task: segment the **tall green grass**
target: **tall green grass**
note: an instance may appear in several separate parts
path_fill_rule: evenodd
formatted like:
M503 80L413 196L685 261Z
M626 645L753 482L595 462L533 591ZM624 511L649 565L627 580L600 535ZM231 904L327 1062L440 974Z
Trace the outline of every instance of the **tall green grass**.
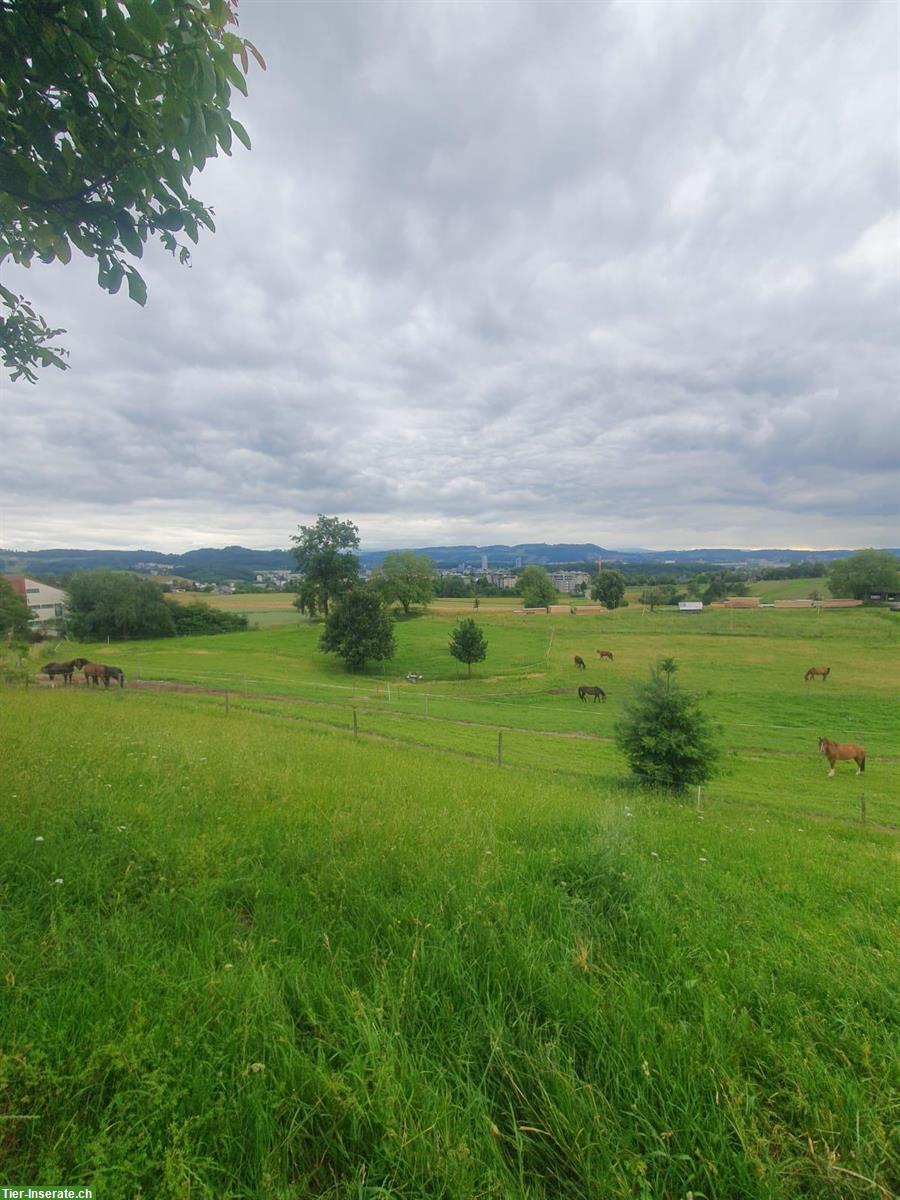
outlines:
M4 1182L93 1183L101 1197L529 1198L668 1197L870 1197L897 1189L897 878L894 834L794 798L796 777L767 776L770 804L736 790L683 804L626 790L602 741L573 773L549 762L505 767L465 760L455 747L400 746L268 712L224 706L220 697L151 694L126 691L0 690L4 772L0 965L0 1133ZM830 798L853 795L854 775L825 780L822 761L811 762Z

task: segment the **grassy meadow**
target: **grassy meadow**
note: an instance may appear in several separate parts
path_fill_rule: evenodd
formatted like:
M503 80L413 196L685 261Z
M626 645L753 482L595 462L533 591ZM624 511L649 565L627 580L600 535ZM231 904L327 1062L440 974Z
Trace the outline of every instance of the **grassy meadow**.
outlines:
M387 667L354 676L316 648L321 626L297 618L287 597L230 596L229 608L267 600L272 621L248 634L42 650L32 663L80 654L124 667L126 689L0 688L3 769L0 993L0 1184L94 1184L98 1197L534 1200L892 1197L900 1187L897 966L900 793L897 704L898 616L874 610L728 612L527 616L482 603L489 657L471 673L446 654L454 601L397 625L398 656ZM674 799L632 790L611 732L633 685L661 655L672 655L721 728L723 772L697 795ZM863 777L843 763L829 780L818 737L865 741L869 758ZM580 704L574 689L583 681L606 688L607 704ZM831 665L827 683L803 683L809 665Z

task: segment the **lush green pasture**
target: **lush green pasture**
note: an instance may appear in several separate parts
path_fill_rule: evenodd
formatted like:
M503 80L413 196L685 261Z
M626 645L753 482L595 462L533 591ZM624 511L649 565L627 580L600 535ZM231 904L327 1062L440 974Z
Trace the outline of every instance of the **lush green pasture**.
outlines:
M663 654L676 656L682 682L708 695L710 709L722 725L729 749L815 754L819 736L864 742L873 758L896 754L898 614L875 610L708 610L700 614L627 609L601 615L524 615L506 611L479 611L489 644L487 660L474 668L472 680L446 650L455 615L441 610L397 624L398 655L389 665L357 676L347 674L340 661L317 650L321 625L309 622L235 635L176 639L103 646L49 648L50 656L78 653L123 665L129 679L172 681L251 695L272 694L346 704L366 702L397 713L424 714L427 693L429 716L507 727L606 736L635 684ZM578 703L577 685L598 682L609 694L605 706ZM831 665L829 681L805 684L803 676L810 665ZM424 682L411 686L402 678L411 670L423 674ZM597 648L612 649L615 661L597 660ZM573 666L576 653L588 662L583 674Z
M75 688L0 690L4 801L0 814L0 1129L3 1183L94 1183L100 1197L450 1198L827 1198L887 1196L900 1186L897 1139L897 864L895 831L856 822L856 776L826 780L822 760L741 753L702 805L643 797L616 784L622 767L601 740L505 731L530 754L550 744L547 760L519 767L464 760L465 740L442 749L403 746L309 723L349 715L346 706L236 698L226 713L222 696ZM531 677L548 637L548 627L491 630L491 660L470 704L510 691L530 714L528 687L572 682L553 644L547 676ZM688 650L703 644L709 685L725 696L721 667L696 629L637 628L603 626L624 682L667 644L699 675ZM208 640L217 667L231 664L229 644L261 668L267 649L284 684L341 677L311 655L311 633L297 654L274 632ZM873 621L856 649L871 660L870 676L845 684L848 704L891 696L878 666L892 644ZM390 714L386 705L361 718L395 720L399 737L430 728L495 742L496 730ZM425 654L427 621L400 629L408 662ZM760 645L720 634L723 657ZM759 676L746 652L735 684ZM864 783L870 789L886 766L874 759ZM147 651L116 646L114 662ZM815 815L802 779L815 779ZM609 722L601 708L578 719ZM443 687L465 691L448 670Z
M748 585L748 594L759 596L763 602L786 599L830 598L831 594L826 576L804 578L773 580L760 580Z

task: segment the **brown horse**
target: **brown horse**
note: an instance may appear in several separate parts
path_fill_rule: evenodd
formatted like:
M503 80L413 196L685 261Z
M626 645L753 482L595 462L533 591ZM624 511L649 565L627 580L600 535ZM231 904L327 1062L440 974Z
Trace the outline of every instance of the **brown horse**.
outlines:
M601 659L607 659L613 662L613 654L611 651L598 649L596 652L597 656Z
M594 702L606 700L606 694L603 689L597 686L579 686L578 691L579 699L584 703L586 696L593 696Z
M864 747L853 743L840 744L825 738L820 738L819 743L820 752L827 757L830 765L828 777L833 777L835 772L835 765L836 761L853 760L857 765L857 776L865 771L866 753Z
M824 682L830 673L830 667L820 668L812 667L805 673L804 680L808 682L817 677L821 677Z
M41 668L41 672L47 675L53 683L57 675L62 675L64 680L64 685L71 683L73 675L75 669L81 669L88 660L81 658L61 663L53 662L47 664Z
M85 662L83 668L86 683L98 686L102 679L104 687L108 688L111 679L118 679L120 687L124 687L124 673L121 668L104 664Z

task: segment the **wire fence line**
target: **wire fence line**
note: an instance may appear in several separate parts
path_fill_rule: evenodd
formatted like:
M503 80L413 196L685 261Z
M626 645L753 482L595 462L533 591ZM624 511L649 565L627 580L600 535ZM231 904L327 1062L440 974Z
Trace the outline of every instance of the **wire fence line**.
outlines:
M193 672L190 680L141 680L146 685L184 687L202 695L203 688L195 682L200 677L218 681L217 692L242 697L244 704L233 700L235 707L247 708L246 701L253 699L284 705L304 704L341 709L349 722L352 709L381 716L442 723L455 726L520 732L527 735L565 740L612 741L611 733L595 733L580 726L568 729L533 728L514 720L516 716L545 712L565 716L561 707L527 703L527 693L523 693L523 703L486 697L464 698L409 686L403 690L392 684L376 684L376 690L363 691L353 685L310 682L301 685L306 691L320 694L270 692L247 690L247 684L271 686L285 683L283 679L274 680L223 672ZM725 723L726 737L729 729L754 730L775 734L774 744L752 747L740 746L741 750L794 756L803 752L779 747L778 733L808 734L808 725L799 719L795 725L729 721ZM876 725L852 713L831 713L829 722L841 720L847 734L889 739L897 725ZM448 715L446 709L457 705L469 708L474 705L486 706L505 715L502 719L480 721L472 717ZM227 678L241 680L243 687L228 687Z
M367 681L369 688L364 691L359 685L305 681L293 686L305 689L346 693L366 701L401 706L443 704L476 705L535 713L546 712L560 716L560 706L532 702L530 693L524 692L515 699L496 697L462 697L434 691L418 684L405 684L401 681L376 680L370 677ZM190 685L201 680L216 681L217 690L247 691L248 686L285 687L284 676L270 677L223 671L206 672L192 670L189 675L141 681ZM900 732L900 722L874 722L848 710L828 713L829 720L843 720L850 732L889 736ZM798 718L797 724L783 724L772 722L727 721L728 728L753 729L765 731L796 732L805 728L805 720ZM308 698L294 692L279 692L277 698L286 700ZM558 694L577 694L577 686L573 684ZM551 730L529 732L560 732Z

